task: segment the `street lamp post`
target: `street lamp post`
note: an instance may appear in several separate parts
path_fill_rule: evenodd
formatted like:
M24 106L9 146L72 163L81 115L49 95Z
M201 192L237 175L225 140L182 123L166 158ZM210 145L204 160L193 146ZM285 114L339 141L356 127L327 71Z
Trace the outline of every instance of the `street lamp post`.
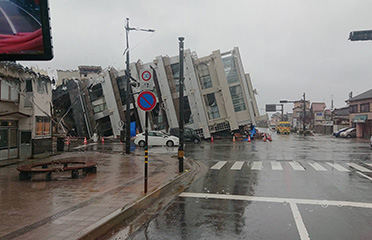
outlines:
M126 133L126 141L125 139L126 147L126 154L130 154L130 86L131 76L129 64L129 31L133 30L138 31L153 32L156 30L150 29L133 28L129 27L129 18L126 18L127 22L125 29L126 29L126 49L124 53L126 53L126 69L125 73L126 77L126 105Z

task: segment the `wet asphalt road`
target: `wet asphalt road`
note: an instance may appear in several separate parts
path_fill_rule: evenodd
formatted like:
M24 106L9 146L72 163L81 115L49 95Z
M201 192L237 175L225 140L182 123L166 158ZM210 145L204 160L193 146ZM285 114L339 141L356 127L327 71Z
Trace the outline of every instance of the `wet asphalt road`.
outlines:
M187 144L185 151L185 156L207 164L208 171L158 215L130 239L223 239L322 239L372 239L372 150L367 142L354 139L337 139L330 136L318 136L306 137L295 135L284 136L273 133L273 142L253 141L249 142L221 140L210 143L205 142L199 145ZM152 148L152 151L174 154L178 149L160 148ZM121 234L117 234L114 239L119 239Z

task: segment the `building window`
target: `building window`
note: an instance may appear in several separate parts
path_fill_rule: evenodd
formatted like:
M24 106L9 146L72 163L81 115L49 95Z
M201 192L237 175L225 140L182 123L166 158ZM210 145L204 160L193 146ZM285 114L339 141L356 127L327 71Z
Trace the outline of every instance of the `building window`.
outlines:
M317 116L321 117L322 115L323 117L323 113L321 112L317 112L316 115Z
M223 62L225 75L229 84L235 83L239 81L238 73L236 67L235 63L234 58L233 56L229 56L222 59Z
M190 105L188 99L188 97L186 96L184 96L184 120L185 124L189 124L193 123L193 121Z
M93 106L93 110L94 114L96 114L100 112L102 112L107 109L106 103L102 103L104 104L98 104L100 105Z
M176 64L171 64L171 69L175 85L176 91L179 92L180 71L179 63L174 63ZM183 89L185 92L185 87L183 84Z
M19 100L18 96L19 88L19 84L15 82L8 83L7 81L3 80L1 80L1 100L4 100L18 102Z
M95 85L91 88L90 97L92 102L102 97L103 97L103 93L102 86L101 84L97 84Z
M203 89L211 88L212 87L212 83L209 72L208 65L204 63L198 66L199 71L199 75L201 87Z
M36 135L39 136L45 136L50 135L51 127L50 122L50 118L48 117L38 117L37 115L36 120Z
M220 118L220 116L217 103L216 101L215 94L213 93L209 93L211 94L204 95L205 103L207 107L207 111L208 113L209 119L213 119Z
M232 100L234 107L235 112L243 111L247 109L246 108L242 91L240 85L235 85L237 86L231 86L230 89L229 87Z
M364 104L360 104L360 112L366 113L364 112L370 112L370 103L366 103Z
M44 94L46 90L45 89L45 85L46 87L45 81L40 78L38 79L37 80L37 92L40 94Z
M349 113L358 113L358 105L356 104L354 105L350 105L349 108Z

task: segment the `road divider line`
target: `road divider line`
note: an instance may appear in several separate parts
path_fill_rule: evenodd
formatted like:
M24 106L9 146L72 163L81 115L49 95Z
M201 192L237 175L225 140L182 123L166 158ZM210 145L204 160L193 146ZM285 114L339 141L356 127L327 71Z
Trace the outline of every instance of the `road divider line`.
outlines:
M341 172L350 172L349 170L336 163L332 163L328 162L326 163L331 166L337 170Z
M372 163L364 163L367 165L371 167L372 167Z
M314 162L315 163L309 163L309 165L315 169L317 171L327 171L327 169L323 167L323 166L318 163Z
M280 162L272 161L271 164L272 170L283 170L283 167L282 167Z
M296 204L318 205L323 207L326 206L351 207L366 208L372 209L372 203L359 202L341 201L326 200L306 199L287 198L267 197L250 196L242 195L231 195L223 194L201 193L184 192L179 195L181 197L203 198L208 199L236 200L251 201L261 202L284 203L288 203L292 202Z
M263 168L262 162L256 161L252 163L252 165L251 169L254 170L262 170Z
M289 163L293 169L293 170L298 171L304 171L306 170L302 167L304 166L302 166L297 162L289 162Z
M348 165L353 168L362 172L368 172L368 173L372 172L372 171L366 168L361 166L354 163L345 163Z
M244 163L243 161L236 161L231 168L231 170L241 170L242 167Z
M301 240L310 240L310 239L309 235L302 218L299 210L296 203L292 202L290 202L290 207L292 211L293 216L298 230L300 237Z
M226 161L219 161L219 162L215 164L215 165L210 168L214 170L219 170L228 162Z
M372 178L358 171L356 171L358 174L372 181Z

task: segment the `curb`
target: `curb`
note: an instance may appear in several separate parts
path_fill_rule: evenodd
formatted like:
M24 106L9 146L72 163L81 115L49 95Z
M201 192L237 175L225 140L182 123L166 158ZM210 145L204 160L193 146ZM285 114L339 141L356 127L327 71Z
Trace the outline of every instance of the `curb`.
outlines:
M160 186L150 193L133 203L117 210L102 219L79 233L78 239L83 240L97 239L105 237L109 239L109 231L117 232L117 231L130 225L131 221L133 221L157 202L167 195L173 195L181 192L190 185L197 174L200 170L200 165L193 160L187 159L190 164L190 170L183 173L168 182ZM137 225L134 229L131 225L129 234L133 233L141 227L141 225Z

